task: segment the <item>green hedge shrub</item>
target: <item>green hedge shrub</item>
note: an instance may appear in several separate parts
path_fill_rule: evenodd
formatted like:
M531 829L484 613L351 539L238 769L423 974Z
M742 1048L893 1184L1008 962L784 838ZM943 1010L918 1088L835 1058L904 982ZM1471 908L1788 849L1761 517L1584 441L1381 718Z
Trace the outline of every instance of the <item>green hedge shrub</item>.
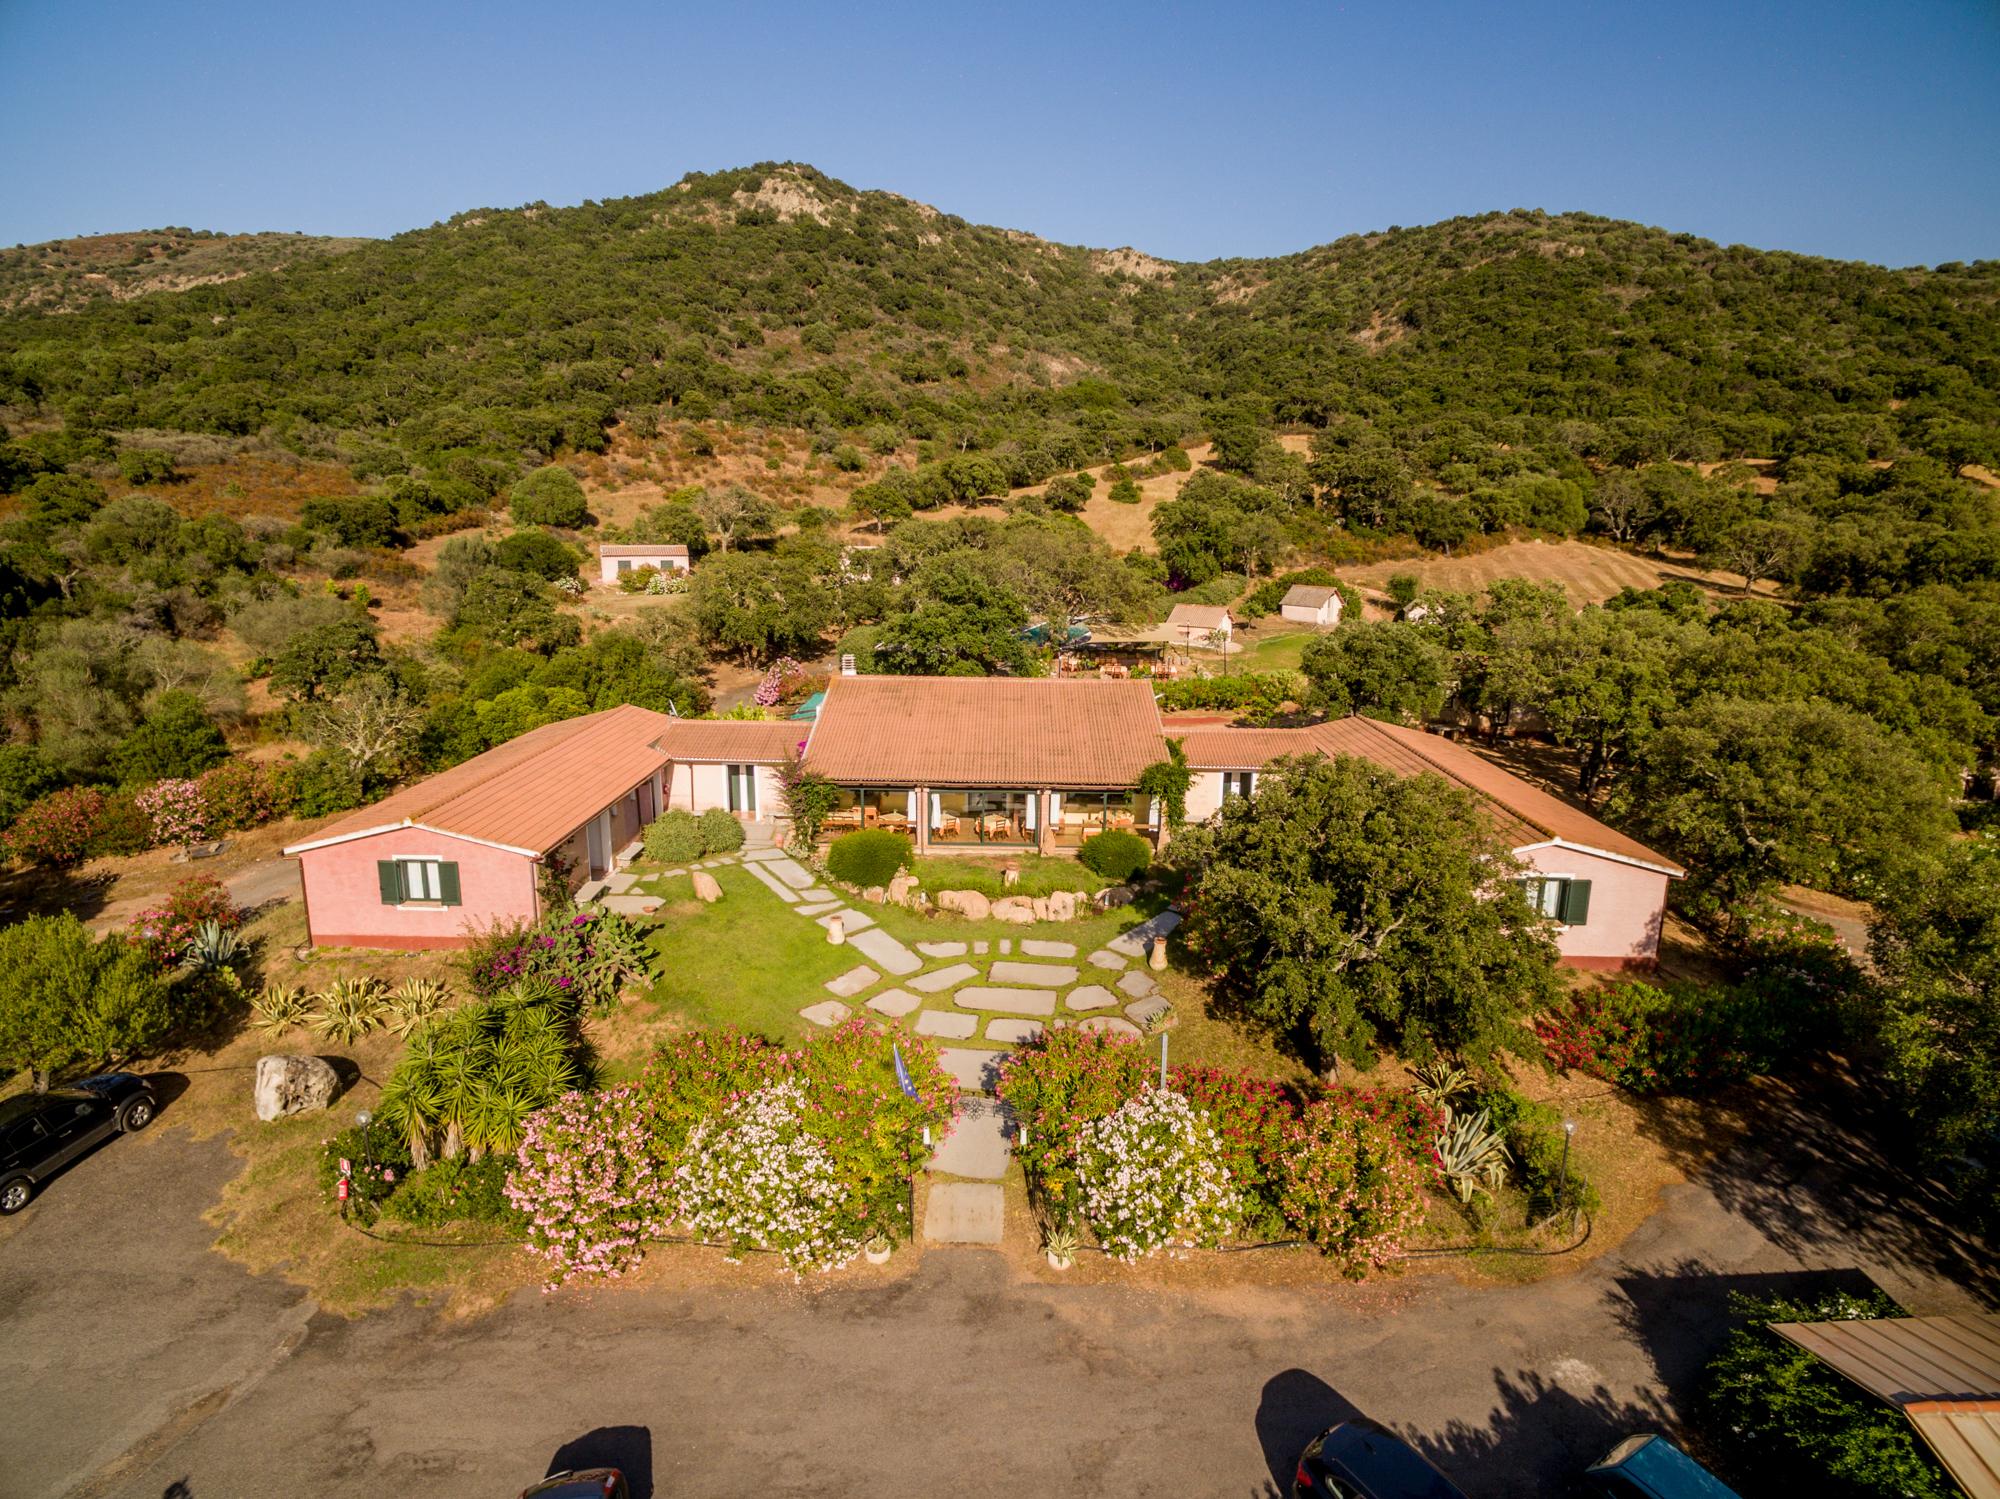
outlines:
M1502 1134L1515 1162L1516 1175L1528 1198L1528 1220L1537 1223L1573 1203L1585 1216L1595 1216L1603 1210L1600 1193L1583 1175L1573 1150L1569 1153L1565 1177L1563 1117L1554 1108L1534 1102L1511 1090L1499 1089L1481 1096L1480 1104L1488 1110L1492 1127Z
M1147 840L1133 833L1107 829L1084 840L1077 857L1089 869L1106 878L1121 883L1150 865L1152 850Z
M885 886L899 871L913 867L915 857L914 844L907 836L885 829L863 829L834 840L828 855L828 868L835 878L859 887Z
M664 813L646 828L643 841L644 852L649 859L668 864L685 864L703 857L706 847L700 822L692 813L678 808Z
M698 825L705 852L711 854L732 852L742 847L745 837L743 826L729 811L719 808L712 808L700 814Z
M383 1217L418 1228L433 1229L461 1221L514 1226L524 1221L503 1195L509 1168L513 1165L512 1153L496 1151L475 1162L462 1156L438 1161L403 1178L395 1187L382 1208Z
M558 465L548 465L528 475L513 486L509 496L510 511L517 526L539 525L572 528L582 525L588 517L587 503L580 483L568 470Z
M1811 1354L1768 1330L1768 1323L1876 1319L1903 1315L1894 1303L1878 1292L1860 1298L1840 1292L1810 1301L1734 1297L1731 1308L1744 1320L1705 1368L1702 1393L1714 1437L1736 1461L1738 1487L1757 1493L1788 1491L1845 1496L1894 1495L1920 1499L1944 1499L1959 1492L1896 1410L1855 1387Z

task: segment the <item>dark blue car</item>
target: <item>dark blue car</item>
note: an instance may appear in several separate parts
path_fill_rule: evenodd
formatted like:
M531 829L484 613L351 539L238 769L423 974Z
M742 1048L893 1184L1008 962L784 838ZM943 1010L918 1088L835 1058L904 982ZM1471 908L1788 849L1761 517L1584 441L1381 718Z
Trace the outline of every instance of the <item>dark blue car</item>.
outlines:
M1299 1460L1293 1483L1293 1499L1467 1499L1463 1492L1406 1443L1375 1423L1358 1419L1337 1424L1310 1443Z

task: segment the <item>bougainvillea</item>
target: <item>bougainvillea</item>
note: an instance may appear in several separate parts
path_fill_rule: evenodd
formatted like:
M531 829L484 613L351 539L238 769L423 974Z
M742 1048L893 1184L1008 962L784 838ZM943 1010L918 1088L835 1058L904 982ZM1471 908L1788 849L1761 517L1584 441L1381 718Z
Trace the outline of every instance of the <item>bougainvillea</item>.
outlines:
M164 972L177 968L196 929L209 921L231 932L241 927L246 916L219 879L196 873L176 882L163 906L140 912L126 929L127 941L147 952L156 967Z
M782 657L771 666L753 694L753 700L757 706L767 708L777 706L786 695L791 679L799 675L803 670L800 662L788 656Z
M639 1090L627 1087L596 1094L573 1092L529 1117L505 1191L508 1203L528 1219L530 1249L551 1267L547 1290L578 1278L615 1278L634 1268L642 1257L644 1240L659 1231L666 1214L666 1181L653 1151L650 1126Z
M86 857L106 800L102 792L90 787L72 787L49 793L27 806L7 831L4 845L9 856L25 862L61 868L76 864Z
M1400 1253L1405 1236L1421 1222L1423 1170L1386 1126L1347 1107L1344 1099L1331 1095L1308 1104L1295 1123L1285 1156L1279 1198L1286 1220L1321 1251L1353 1271L1380 1266Z
M154 841L160 844L172 844L186 850L203 839L207 829L207 810L199 785L192 779L162 779L138 793L137 804L149 821Z
M1627 982L1572 995L1562 1007L1531 1022L1551 1067L1600 1077L1636 1092L1696 1092L1768 1070L1794 1048L1817 1020L1823 1030L1831 1027L1834 998L1811 983L1773 972L1757 975L1738 987Z
M1232 1230L1241 1213L1241 1201L1222 1160L1222 1144L1206 1113L1173 1089L1148 1088L1105 1117L1085 1125L1079 1133L1076 1170L1081 1214L1100 1244L1111 1256L1129 1262L1167 1247L1212 1246Z
M830 1151L807 1127L808 1103L804 1087L794 1079L766 1086L698 1125L688 1135L681 1162L673 1172L671 1190L676 1215L697 1235L742 1250L759 1249L779 1253L793 1271L835 1269L858 1254L865 1237L843 1212L849 1198Z
M1276 1207L1276 1182L1298 1105L1286 1086L1241 1070L1183 1065L1170 1070L1171 1085L1207 1113L1220 1141L1224 1164L1244 1201L1246 1222L1275 1233L1283 1228Z
M595 906L585 911L553 911L531 926L499 927L478 937L465 957L472 991L481 996L496 994L526 979L543 979L580 1004L601 1010L612 1004L625 984L649 971L652 949L630 918Z

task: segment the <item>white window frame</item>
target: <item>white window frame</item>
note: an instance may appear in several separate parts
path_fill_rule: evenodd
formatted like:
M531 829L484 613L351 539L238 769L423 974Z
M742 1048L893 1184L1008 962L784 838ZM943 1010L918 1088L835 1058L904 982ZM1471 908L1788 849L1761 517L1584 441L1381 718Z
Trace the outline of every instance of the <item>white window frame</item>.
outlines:
M391 856L397 867L399 888L402 894L397 908L443 906L441 866L448 861L443 855L426 853ZM411 872L413 867L423 871L416 888L427 889L429 893L412 894Z
M1562 922L1562 913L1567 906L1568 886L1580 876L1536 872L1522 877L1531 908L1539 915L1551 921Z
M1226 800L1231 796L1239 796L1248 799L1254 796L1257 776L1256 771L1226 771L1222 773L1223 779L1222 799Z
M619 574L625 574L631 571L633 567L633 561L629 558L616 558L615 563L615 571Z

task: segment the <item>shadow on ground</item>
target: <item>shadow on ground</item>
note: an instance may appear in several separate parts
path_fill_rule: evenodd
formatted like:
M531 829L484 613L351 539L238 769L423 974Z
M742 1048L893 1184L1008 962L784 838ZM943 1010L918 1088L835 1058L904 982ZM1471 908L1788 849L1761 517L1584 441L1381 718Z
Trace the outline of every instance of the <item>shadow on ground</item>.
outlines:
M625 1478L631 1499L654 1499L652 1440L649 1428L640 1424L599 1428L563 1444L550 1459L547 1475L598 1468L617 1468Z

